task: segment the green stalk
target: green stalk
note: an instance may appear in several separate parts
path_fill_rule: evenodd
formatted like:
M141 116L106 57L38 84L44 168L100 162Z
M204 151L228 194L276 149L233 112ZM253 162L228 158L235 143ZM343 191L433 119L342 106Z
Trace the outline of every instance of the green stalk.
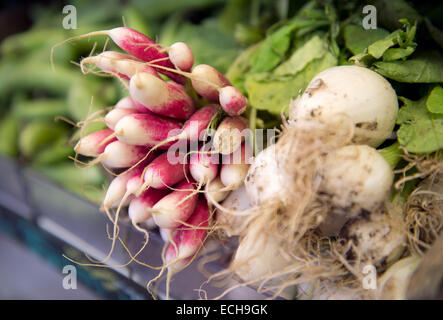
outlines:
M389 146L382 149L378 150L383 157L388 162L393 170L401 159L401 155L403 154L403 151L399 148L400 146L399 142L395 142L395 143Z

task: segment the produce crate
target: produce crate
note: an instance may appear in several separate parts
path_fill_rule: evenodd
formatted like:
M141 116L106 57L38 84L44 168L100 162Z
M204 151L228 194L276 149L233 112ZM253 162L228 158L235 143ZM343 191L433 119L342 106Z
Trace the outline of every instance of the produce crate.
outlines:
M98 206L63 189L31 169L22 167L8 159L0 157L0 171L2 175L0 182L0 232L19 240L31 250L39 254L55 267L54 272L62 273L63 266L76 265L79 280L86 285L102 298L109 299L152 299L146 288L147 282L158 274L158 270L152 270L134 262L125 267L116 267L127 262L130 258L119 242L111 258L107 263L108 268L89 267L79 266L65 258L64 254L73 259L89 262L84 254L99 260L105 257L110 247L111 242L107 237L106 226L109 222L104 214L100 212ZM200 257L186 269L174 275L171 284L171 299L197 299L201 297L198 290L207 278L199 270ZM158 232L155 230L150 232L150 242L137 258L154 266L160 266L163 241ZM143 245L143 235L123 222L120 226L120 234L133 254ZM229 245L220 250L220 258L215 262L211 262L205 265L205 270L213 274L225 267L231 251ZM264 299L250 287L241 287L226 295L223 299ZM206 284L203 288L209 297L214 297L222 293L227 287L217 288ZM158 294L160 299L165 298L165 279L159 282ZM229 285L235 285L234 279ZM62 285L55 282L54 286Z

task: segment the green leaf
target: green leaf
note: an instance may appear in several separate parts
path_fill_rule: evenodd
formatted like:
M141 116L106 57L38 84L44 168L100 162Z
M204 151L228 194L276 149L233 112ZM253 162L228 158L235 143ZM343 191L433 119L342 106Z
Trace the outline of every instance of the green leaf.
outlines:
M373 43L379 40L383 39L389 35L389 32L386 30L381 28L373 29L366 30L360 26L356 25L346 25L344 28L343 34L345 42L345 46L355 55L364 52L365 49Z
M281 76L291 74L295 74L299 72L305 68L308 63L315 59L318 59L325 55L328 50L328 46L326 41L322 40L319 36L314 36L308 41L299 49L294 52L289 59L276 68L273 72L273 76Z
M280 63L283 59L286 53L289 48L291 40L291 36L296 26L294 23L285 25L270 35L265 39L263 43L255 54L252 59L252 67L251 71L255 73L262 72L270 71Z
M400 19L400 22L403 24L402 29L398 29L382 38L368 45L368 47L361 52L354 55L350 60L362 65L369 66L375 61L381 59L386 62L400 60L404 60L415 51L416 45L413 41L416 33L416 24L412 25L405 19ZM363 38L366 36L360 32L361 33L353 36ZM372 31L374 32L378 29Z
M421 99L417 101L413 101L402 97L398 98L405 104L400 108L397 119L397 123L400 127L397 132L398 142L410 152L417 153L429 153L443 148L443 115L429 112L426 107L427 95Z
M409 46L405 48L391 48L387 50L386 51L383 55L383 61L392 61L399 60L403 59L403 60L413 53L415 51L415 47Z
M308 63L304 69L297 73L290 75L278 77L272 77L272 74L266 73L255 74L246 78L245 87L248 93L249 101L254 108L261 110L266 110L273 114L279 114L282 112L288 112L287 108L291 100L296 98L303 89L305 89L313 77L320 72L337 64L337 59L332 53L328 52L320 58L315 59Z
M381 58L386 51L388 49L396 44L396 39L400 32L398 29L397 31L393 32L383 39L377 41L369 46L368 47L368 53L372 56L377 59Z
M434 113L443 114L443 89L441 86L437 86L433 88L433 89L429 95L429 96L426 102L426 106L429 112Z
M260 43L248 48L241 53L230 66L225 75L232 84L237 88L244 93L244 83L246 75L250 68L250 61L252 57L259 47Z
M416 58L403 61L384 62L380 61L373 64L373 69L380 74L386 77L400 82L417 83L436 83L443 82L443 60L440 54L435 52L428 54Z
M299 9L297 14L291 20L287 21L281 20L269 28L267 37L263 41L260 47L251 59L251 73L269 72L276 67L287 58L287 54L293 40L296 40L306 35L315 31L319 28L330 25L330 22L325 14L325 8L319 6L317 1L308 1L303 7Z

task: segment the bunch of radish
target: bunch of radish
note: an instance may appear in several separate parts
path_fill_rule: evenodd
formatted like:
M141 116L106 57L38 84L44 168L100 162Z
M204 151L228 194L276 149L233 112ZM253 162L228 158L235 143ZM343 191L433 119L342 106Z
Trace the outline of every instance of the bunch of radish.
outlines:
M118 233L118 221L121 208L128 206L128 213L134 227L148 236L147 228L158 226L169 245L165 259L168 269L176 271L185 266L198 252L208 232L211 219L210 209L212 204L222 201L229 193L242 185L249 167L250 149L244 133L248 128L247 120L241 116L247 106L247 99L216 69L208 65L197 65L193 67L194 59L190 47L182 42L173 43L169 48L164 48L136 30L124 27L95 32L64 41L99 35L109 36L125 53L108 51L84 58L80 63L82 73L103 73L117 77L128 90L128 96L119 101L107 113L103 119L108 129L95 132L81 138L75 147L76 154L94 158L85 165L101 164L115 174L101 206L114 224L113 249ZM116 209L115 216L111 214L110 209Z

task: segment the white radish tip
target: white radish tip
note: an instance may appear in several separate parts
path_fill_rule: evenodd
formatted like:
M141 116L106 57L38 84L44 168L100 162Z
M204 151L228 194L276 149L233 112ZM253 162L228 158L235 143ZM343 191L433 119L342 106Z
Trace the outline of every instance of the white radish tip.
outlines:
M183 42L177 42L172 44L169 50L169 57L172 63L180 70L187 72L191 71L194 61L194 57L190 47Z
M246 110L247 104L247 100L240 91L236 88L232 86L227 86L219 89L219 100L220 104L225 112L232 116L237 116L242 114Z

